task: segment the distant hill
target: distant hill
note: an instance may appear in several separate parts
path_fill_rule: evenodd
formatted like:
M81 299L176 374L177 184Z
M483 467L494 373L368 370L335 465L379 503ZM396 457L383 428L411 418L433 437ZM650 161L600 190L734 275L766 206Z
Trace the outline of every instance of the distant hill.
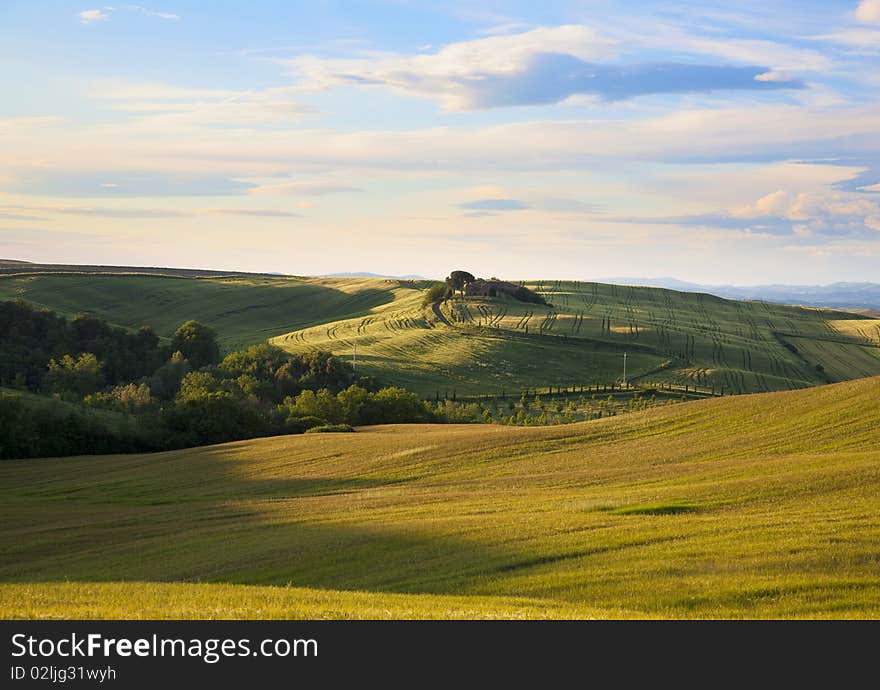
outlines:
M126 266L69 264L46 264L4 259L0 259L0 274L33 273L92 273L162 275L187 277L240 275L238 276L285 275L277 273L259 273L192 268Z
M664 288L690 292L702 292L732 299L768 301L777 303L846 309L880 309L880 284L867 282L840 282L827 285L763 285L753 286L707 285L698 284L667 277L655 278L615 277L602 279L606 282L624 285L633 285Z
M381 278L413 280L423 280L427 279L423 276L415 274L403 275L387 275L368 272L342 272L340 273L336 273L326 274L321 277L353 277L376 278Z
M189 319L202 321L215 329L224 350L233 350L262 342L278 334L364 313L395 298L391 286L375 279L351 278L306 278L217 273L168 269L166 273L152 273L150 268L134 272L126 267L123 272L101 271L0 271L0 301L18 298L69 316L82 312L92 313L118 326L135 329L145 324L153 327L160 337L169 338L180 324Z
M424 305L426 281L364 277L309 278L194 271L190 274L137 272L126 266L119 270L70 270L0 270L0 300L17 298L70 315L89 311L116 325L134 329L147 324L167 339L184 320L197 319L217 329L223 349L232 350L268 340L293 353L321 349L351 361L356 347L358 370L383 382L405 387L424 396L516 395L539 388L580 387L615 384L622 381L625 352L627 381L699 388L704 392L745 393L805 387L880 374L880 322L866 314L756 302L733 301L698 292L570 281L524 281L525 285L546 299L547 305L529 304L508 298L470 297Z

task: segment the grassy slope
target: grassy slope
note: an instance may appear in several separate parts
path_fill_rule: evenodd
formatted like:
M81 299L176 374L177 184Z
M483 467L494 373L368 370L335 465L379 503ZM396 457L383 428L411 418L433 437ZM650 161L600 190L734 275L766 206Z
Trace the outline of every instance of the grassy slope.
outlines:
M0 469L0 589L0 616L349 617L461 616L880 617L880 491L880 428L877 404L880 378L799 391L707 400L564 427L396 426L365 429L356 434L283 437L152 455L5 462Z
M350 356L356 342L362 370L428 394L455 388L460 393L494 393L536 386L566 386L613 382L621 376L622 352L628 351L628 378L725 388L726 392L752 392L799 388L828 382L829 376L815 369L817 364L834 373L833 381L880 374L880 343L871 339L879 322L868 319L844 319L845 312L726 300L707 295L659 289L590 283L557 282L529 284L547 297L551 307L524 304L514 300L470 298L445 302L438 313L422 307L418 293L402 290L394 302L372 310L370 314L286 334L272 341L292 351L315 347ZM807 342L808 348L793 353L785 344ZM820 345L831 343L827 352Z
M620 378L623 352L628 352L628 376L742 392L792 389L880 373L880 321L843 312L731 301L705 295L660 289L571 282L532 283L554 306L532 306L511 300L468 299L446 302L438 312L422 307L420 283L368 278L297 278L250 276L188 278L163 276L50 273L0 276L0 299L21 298L69 314L88 310L122 326L151 325L166 337L185 319L196 318L216 327L227 350L270 339L292 352L320 347L349 358L357 342L359 363L364 372L422 393L495 394L537 387L609 383Z
M0 276L0 299L21 298L38 305L71 315L84 311L92 312L118 325L134 328L150 324L161 336L170 337L180 324L189 319L201 320L218 330L224 348L233 349L261 342L278 333L364 312L393 299L391 288L396 282L371 279L330 279L267 277L193 278L159 276L97 274L39 274Z

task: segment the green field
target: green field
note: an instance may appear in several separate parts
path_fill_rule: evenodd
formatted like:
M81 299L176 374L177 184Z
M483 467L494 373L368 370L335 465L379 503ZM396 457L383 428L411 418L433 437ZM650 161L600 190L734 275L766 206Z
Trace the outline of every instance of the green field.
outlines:
M397 282L372 279L332 279L265 277L225 277L195 278L154 275L47 273L46 274L0 275L0 299L21 299L69 316L82 312L92 313L116 325L135 329L145 325L152 326L160 336L170 337L180 324L190 319L200 320L216 329L222 346L229 351L262 342L279 333L366 312L394 299L392 289Z
M404 386L427 397L515 394L524 390L609 384L622 380L623 353L627 354L628 381L695 386L707 392L741 393L794 389L880 374L880 320L845 312L723 299L708 295L653 288L572 282L527 282L528 286L544 295L552 306L526 304L507 298L450 299L435 308L422 306L424 282L368 278L301 278L264 276L190 277L88 273L0 274L0 299L20 298L66 314L89 311L113 323L132 328L147 324L167 338L181 322L194 318L215 327L226 350L268 340L294 353L319 348L352 360L357 345L358 369L384 382Z
M537 283L526 284L546 297L552 306L537 306L502 298L451 299L435 309L422 307L419 293L401 288L393 302L372 310L370 314L288 333L271 341L293 352L315 347L350 357L357 342L359 365L364 371L427 394L452 388L470 395L549 386L577 386L622 380L622 354L626 351L628 380L694 386L718 392L737 393L793 389L865 376L880 375L880 341L870 339L880 321L835 311L726 300L708 295L653 288L570 282Z
M0 615L4 617L757 617L880 618L880 412L880 379L874 378L796 391L709 399L572 425L532 429L487 425L371 427L353 434L280 437L156 454L17 461L0 463Z

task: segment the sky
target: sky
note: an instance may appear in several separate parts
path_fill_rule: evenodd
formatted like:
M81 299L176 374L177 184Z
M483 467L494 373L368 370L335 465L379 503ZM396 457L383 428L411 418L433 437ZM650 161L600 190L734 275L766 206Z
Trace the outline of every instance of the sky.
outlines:
M805 284L878 280L880 259L880 0L634 1L575 0L532 2L386 1L155 1L142 5L35 0L0 1L0 257L41 262L190 267L310 275L357 271L442 278L453 269L513 279L598 279L609 276L667 277L707 284Z

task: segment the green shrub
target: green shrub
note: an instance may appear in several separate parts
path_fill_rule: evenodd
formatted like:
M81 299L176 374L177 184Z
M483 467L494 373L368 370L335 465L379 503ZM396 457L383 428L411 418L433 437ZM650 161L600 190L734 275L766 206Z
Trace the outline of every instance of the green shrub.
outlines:
M348 432L355 432L354 428L350 425L346 424L324 424L307 429L304 433L325 433Z
M425 293L423 304L425 306L439 302L449 297L451 292L450 286L442 283L438 283L429 288Z

